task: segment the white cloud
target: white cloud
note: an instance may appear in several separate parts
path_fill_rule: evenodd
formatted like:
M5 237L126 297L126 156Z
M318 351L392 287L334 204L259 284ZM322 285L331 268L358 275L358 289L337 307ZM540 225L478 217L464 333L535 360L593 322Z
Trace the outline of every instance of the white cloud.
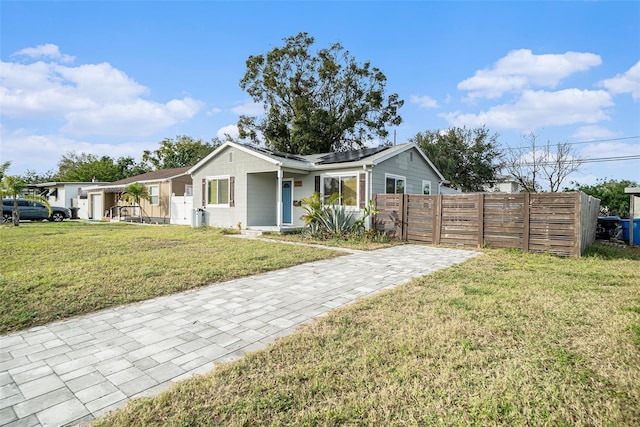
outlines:
M219 108L215 107L213 107L205 114L208 116L212 116L221 113L223 110Z
M248 101L231 109L232 112L238 115L256 116L260 115L264 113L264 109L262 104L251 101Z
M574 89L567 89L553 92L525 90L522 95L515 103L499 105L477 114L473 113L465 114L458 111L439 115L444 118L453 126L462 126L475 127L486 126L490 128L511 129L530 131L545 126L556 126L583 123L589 124L611 119L605 109L613 105L611 97L606 91L600 90L595 91Z
M67 123L61 130L74 135L135 136L143 136L152 134L157 131L173 125L178 122L189 118L196 114L202 105L200 101L189 98L185 98L181 100L172 100L165 104L147 101L142 99L137 99L130 103L110 104L103 105L101 108L72 112L65 115Z
M600 56L591 53L569 52L562 54L549 54L535 55L529 49L511 50L507 55L496 62L491 69L478 70L473 76L459 83L457 87L461 90L469 91L469 98L497 98L508 92L517 92L536 87L555 88L561 80L576 72L583 71L602 63Z
M54 134L39 134L23 129L11 131L2 125L0 136L2 140L0 148L0 158L4 161L11 161L10 174L22 174L28 169L40 172L45 172L51 170L57 170L57 164L64 154L70 151L90 153L99 156L107 156L115 158L130 156L139 161L144 150L152 150L157 148L157 141L133 142L128 141L118 144L98 143L88 142L84 140L66 137Z
M150 92L148 88L138 83L124 73L107 63L82 65L74 67L61 65L56 63L39 61L31 64L21 64L9 62L1 62L2 73L0 77L0 105L3 116L32 119L55 119L65 123L61 130L76 135L88 135L123 136L148 135L171 126L178 122L191 118L199 111L204 104L190 97L179 99L173 99L163 103L142 98Z
M239 133L238 128L236 125L228 125L221 128L217 131L216 136L220 139L224 141L227 139L225 135L228 135L233 138L237 138L239 137Z
M623 74L618 74L614 77L610 79L606 79L600 82L599 85L606 88L609 92L613 94L630 93L634 101L640 101L640 60L636 64Z
M410 95L410 102L414 104L418 104L420 108L436 108L439 106L438 105L437 101L430 97L425 95L426 96L416 96L412 95L411 97Z
M572 135L573 138L580 140L587 141L610 138L612 138L622 135L619 133L617 133L603 127L595 125L591 125L587 126L583 126L577 129Z
M25 48L18 51L12 54L11 57L16 57L25 56L31 58L47 58L57 60L61 62L71 62L75 60L75 57L61 53L58 46L54 44L43 44L35 47Z
M582 148L580 154L584 159L595 158L617 157L624 156L638 156L638 145L621 142L611 141L609 142L605 142L589 144Z

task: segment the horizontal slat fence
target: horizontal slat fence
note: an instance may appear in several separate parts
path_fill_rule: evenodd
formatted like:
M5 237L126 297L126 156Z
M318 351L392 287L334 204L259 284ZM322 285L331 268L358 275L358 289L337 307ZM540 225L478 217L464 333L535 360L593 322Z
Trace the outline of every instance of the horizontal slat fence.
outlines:
M528 193L512 194L481 193L432 196L405 194L374 194L374 202L379 212L373 219L373 228L397 239L448 245L521 249L525 251L546 252L567 256L580 256L595 239L595 233L599 200L582 193Z

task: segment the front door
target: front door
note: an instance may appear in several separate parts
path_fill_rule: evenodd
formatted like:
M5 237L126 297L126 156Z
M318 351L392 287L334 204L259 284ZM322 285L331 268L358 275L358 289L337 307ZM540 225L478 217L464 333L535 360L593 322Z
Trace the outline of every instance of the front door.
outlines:
M292 224L292 180L282 180L282 224Z

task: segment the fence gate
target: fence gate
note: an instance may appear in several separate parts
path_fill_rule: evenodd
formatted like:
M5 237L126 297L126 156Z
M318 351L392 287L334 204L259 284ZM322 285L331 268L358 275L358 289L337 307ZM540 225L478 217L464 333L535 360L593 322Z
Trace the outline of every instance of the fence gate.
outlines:
M170 202L170 224L179 225L191 225L191 216L193 205L193 196L172 196Z

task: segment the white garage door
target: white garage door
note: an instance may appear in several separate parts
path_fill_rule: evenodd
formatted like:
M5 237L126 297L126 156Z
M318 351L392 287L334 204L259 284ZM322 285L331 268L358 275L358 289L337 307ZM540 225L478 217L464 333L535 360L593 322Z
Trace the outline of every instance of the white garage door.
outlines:
M101 220L103 217L103 208L102 195L91 195L91 219L97 220Z

